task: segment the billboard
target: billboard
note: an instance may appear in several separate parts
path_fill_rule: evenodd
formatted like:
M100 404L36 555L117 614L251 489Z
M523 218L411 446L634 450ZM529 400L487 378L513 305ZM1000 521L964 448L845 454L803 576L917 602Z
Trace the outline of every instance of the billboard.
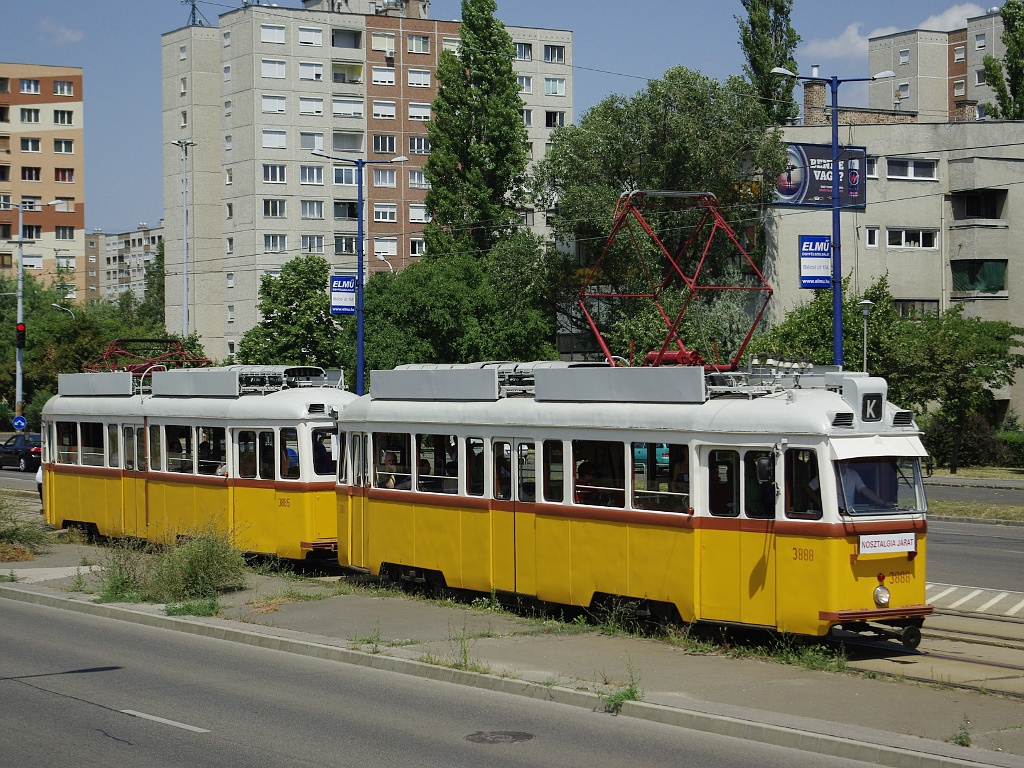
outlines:
M799 240L800 272L800 289L827 289L831 287L832 268L831 255L831 237L826 235L800 235Z
M787 168L778 177L776 205L831 208L832 204L832 145L800 144L789 144L787 150ZM840 208L864 209L866 205L866 193L864 179L866 147L839 147L840 188Z
M355 276L330 275L330 291L331 315L344 314L356 314L356 280Z

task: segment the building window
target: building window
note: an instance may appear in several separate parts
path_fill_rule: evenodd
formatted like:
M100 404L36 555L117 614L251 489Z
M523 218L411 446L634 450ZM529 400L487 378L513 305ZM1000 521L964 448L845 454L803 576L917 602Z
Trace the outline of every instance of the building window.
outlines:
M301 235L301 251L305 254L320 254L324 253L324 239L323 235Z
M279 164L263 164L263 181L266 183L286 183L286 166Z
M976 50L982 50L986 48L986 33L980 33L975 35L975 46Z
M1007 261L998 259L994 260L975 259L951 261L953 298L958 298L955 294L1005 294L1007 289L1006 282Z
M954 62L961 62L965 61L965 46L954 46Z
M978 69L975 73L976 86L982 86L986 84L985 72L984 69Z
M54 124L59 125L66 125L68 126L73 125L73 111L69 110L54 110L53 119Z
M231 116L232 112L232 101L227 99L224 103L224 116Z
M69 139L54 139L54 153L59 154L73 154L73 140Z
M429 88L431 84L430 70L412 69L408 69L408 85L411 87L422 87Z
M532 61L532 43L519 43L515 43L516 49L515 59L521 61Z
M228 167L225 171L225 185L233 185L233 169Z
M226 284L227 289L233 289L235 286L235 277L233 272L225 272Z
M24 152L33 152L37 153L41 151L41 142L39 138L29 137L21 137L20 141L21 151Z
M31 167L23 166L21 169L21 181L28 181L37 182L41 181L41 167Z
M227 319L227 323L231 324L235 322L235 309L234 305L226 305Z
M547 111L545 114L545 128L554 128L564 126L564 117L565 113L561 111Z
M517 78L520 93L528 94L532 94L532 76L518 75Z
M281 149L286 149L286 131L280 130L276 130L262 129L262 148Z
M877 178L877 157L865 157L865 176L869 178Z
M335 243L334 250L336 255L352 254L356 254L356 237L349 235L335 235Z
M231 79L231 67L232 66L228 65L223 67L223 80L228 83Z
M25 94L40 94L40 81L32 79L20 79L20 93Z
M957 80L959 81L954 81L954 96L964 96L966 92L966 81L962 80Z
M323 185L323 167L319 165L300 165L300 184L313 185Z
M286 97L278 95L263 95L261 99L262 113L277 113L281 114L285 113L286 105Z
M937 316L939 311L939 300L903 299L894 299L893 302L894 307L901 318L906 319L918 319L928 316Z
M269 253L281 253L287 251L287 236L284 234L264 234L264 252Z
M392 101L373 101L373 117L376 119L396 119L396 102Z
M392 33L378 32L371 32L371 50L380 51L387 53L389 51L393 52L395 49L395 35Z
M227 254L232 254L234 250L233 245L234 245L234 241L233 237L227 237L225 244L225 250Z
M357 173L355 168L350 166L336 166L334 169L334 185L355 186Z
M910 49L903 49L899 51L899 61L900 65L904 65L909 64L910 58Z
M281 44L285 44L285 27L281 25L261 24L261 43Z
M334 200L333 215L335 220L356 220L358 217L358 206L355 201L339 200Z
M409 170L409 187L417 189L426 189L430 187L425 177L424 171L420 170Z
M55 226L55 240L74 240L74 226Z
M233 203L226 203L226 219L233 219Z
M868 248L878 248L878 243L879 227L875 226L870 226L865 228L865 246Z
M182 110L180 114L180 121L181 119L180 126L183 128L188 125L188 114L187 110Z
M324 109L324 100L321 98L314 98L300 97L299 102L299 108L300 114L307 115L314 115L318 116L323 115Z
M564 63L565 59L565 47L558 45L545 45L544 50L544 61L550 63Z
M937 169L938 161L932 160L889 158L887 162L887 177L893 179L914 179L937 180Z
M41 239L42 233L41 225L23 225L22 230L22 240L37 240ZM41 257L39 257L39 268L41 268ZM27 258L26 256L26 266L28 266Z
M413 136L409 138L409 154L429 154L430 148L429 138L425 136Z
M362 100L356 99L334 98L332 104L332 112L335 117L357 117L362 118L364 114L364 105Z
M231 31L224 31L222 35L223 41L223 47L229 47L231 43Z
M410 222L425 223L430 221L430 217L427 213L426 206L422 204L410 204L409 209L409 218Z
M53 94L60 96L74 96L74 87L72 81L55 80L53 84Z
M892 248L898 248L932 250L936 249L936 230L930 230L892 228L887 228L887 247Z
M905 99L909 97L910 93L910 86L909 82L902 82L897 87L897 95L899 99Z
M179 45L179 60L186 60L187 54L187 49L186 45Z
M323 78L323 64L315 62L299 62L299 80L306 80L321 81Z
M286 199L263 199L263 213L264 217L273 218L284 218L286 215Z
M442 49L450 51L457 54L459 52L460 44L460 38L450 38L446 37L442 39Z
M410 103L408 106L409 116L408 114L409 120L424 121L428 121L431 116L431 107L429 103Z
M373 245L374 255L389 256L397 256L397 238L374 238Z
M395 136L391 135L374 135L373 140L373 144L374 152L378 154L395 154Z
M74 183L75 179L74 176L74 168L55 168L54 171L55 176L54 177L56 183Z
M546 96L565 96L566 90L566 82L565 78L545 78L544 80Z
M385 203L374 203L374 221L381 222L397 222L397 204Z
M379 85L395 85L395 69L391 67L384 67L374 66L372 69L372 83Z
M430 37L422 35L408 35L407 40L407 49L409 53L415 53L428 54L430 51Z
M301 219L322 220L324 217L322 200L302 200L300 204L301 210Z
M318 47L322 47L323 43L323 30L319 28L315 28L299 27L298 32L298 39L299 45L305 45Z
M230 151L233 145L233 136L229 134L224 136L225 150Z
M410 256L415 257L423 256L426 252L425 244L425 240L421 238L411 238L409 242L410 246Z
M37 108L22 108L20 111L20 121L23 123L40 123L40 110Z
M267 60L265 59L261 61L261 75L263 78L276 79L284 79L286 76L286 65L284 60Z
M374 187L381 187L395 188L397 185L397 171L392 168L376 168L374 171Z
M320 132L300 132L300 147L302 150L317 151L323 151L324 147L324 134Z

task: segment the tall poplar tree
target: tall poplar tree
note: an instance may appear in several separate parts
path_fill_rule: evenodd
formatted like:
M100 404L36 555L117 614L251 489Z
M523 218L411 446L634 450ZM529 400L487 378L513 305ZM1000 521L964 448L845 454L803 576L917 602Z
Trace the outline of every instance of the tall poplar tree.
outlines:
M467 253L484 257L498 239L512 231L517 223L521 189L527 161L527 135L521 113L522 106L517 79L512 65L515 49L503 23L495 18L496 0L463 0L459 52L442 51L437 70L438 94L432 105L432 117L427 126L431 152L424 169L430 185L425 202L431 221L424 228L428 257L440 257L454 253Z
M777 125L782 125L798 116L798 107L793 97L795 79L770 74L773 68L782 67L796 73L795 49L801 38L790 23L792 0L740 0L747 13L746 19L736 16L740 32L740 44L746 58L744 71L750 83L754 86L769 117Z
M986 83L991 86L996 96L996 104L985 105L996 119L1017 120L1024 119L1024 0L1006 0L1000 11L1004 26L1001 38L1006 50L1003 61L987 54L983 60Z

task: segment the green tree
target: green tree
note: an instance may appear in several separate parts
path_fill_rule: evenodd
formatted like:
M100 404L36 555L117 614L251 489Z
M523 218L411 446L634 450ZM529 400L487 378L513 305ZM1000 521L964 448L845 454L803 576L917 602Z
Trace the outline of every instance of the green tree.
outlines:
M238 345L237 361L248 364L307 364L330 368L341 367L344 341L330 312L328 289L330 266L321 256L310 255L296 258L286 263L278 276L266 275L261 278L258 308L262 318L258 324L244 333Z
M521 184L527 163L528 136L520 113L522 107L516 75L512 67L514 46L503 24L495 18L496 0L463 0L459 52L442 51L437 70L438 93L432 105L433 116L427 125L431 151L423 170L430 184L425 201L431 220L424 229L428 257L438 257L458 252L484 256L502 236L512 231L517 223Z
M1024 0L1006 0L1000 11L1003 23L1002 41L1007 51L1003 61L987 54L983 60L986 83L994 90L996 97L996 104L985 105L997 119L1018 120L1024 119Z
M792 0L740 0L747 13L746 18L736 17L740 33L740 44L745 56L744 72L757 91L766 112L775 124L782 125L796 118L800 112L792 94L796 83L794 78L781 77L771 74L772 68L781 67L793 72L797 71L795 56L796 46L802 40L790 23Z
M147 322L155 326L163 326L165 322L165 300L164 243L162 239L158 246L156 256L145 268L144 279L145 289L142 301L138 308L139 316Z

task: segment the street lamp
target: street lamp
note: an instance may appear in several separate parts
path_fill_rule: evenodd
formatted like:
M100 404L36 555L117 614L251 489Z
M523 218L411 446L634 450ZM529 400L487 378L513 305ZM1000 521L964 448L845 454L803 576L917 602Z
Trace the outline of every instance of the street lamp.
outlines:
M182 154L182 181L183 231L183 303L182 334L184 339L189 336L189 291L188 268L188 224L187 201L188 194L187 183L187 167L188 147L197 145L194 141L181 139L170 143L181 148Z
M861 309L863 317L863 371L867 373L867 343L868 319L875 302L865 299L857 303Z
M56 303L52 303L51 306L60 310L67 312L72 316L73 320L77 320L76 319L75 313L69 308Z
M19 342L16 346L16 393L15 416L23 416L23 360L24 318L24 257L23 246L25 242L24 233L23 214L25 210L38 210L45 206L56 206L65 204L63 200L53 200L44 204L35 202L10 203L11 207L16 207L18 211L18 273L16 294L17 298L17 325ZM34 240L27 241L32 245Z
M843 364L842 325L843 312L842 301L841 246L840 219L839 145L838 120L839 109L838 100L838 88L840 83L849 82L866 82L895 77L895 73L889 69L868 78L848 78L840 79L836 77L800 76L783 67L776 67L771 70L772 75L791 77L804 82L818 82L830 84L832 112L831 116L832 184L832 274L831 279L833 295L833 364L842 368ZM811 70L817 71L816 67Z
M357 337L356 386L356 395L364 395L364 294L363 265L364 255L363 232L364 199L363 188L363 167L368 164L378 164L401 163L409 160L405 155L383 160L367 160L360 158L336 157L315 149L311 154L331 161L355 165L357 173L356 181L357 187L357 259L356 296Z
M379 254L376 256L377 260L384 262L388 267L391 273L394 274L395 270L393 266L389 260L382 254Z

